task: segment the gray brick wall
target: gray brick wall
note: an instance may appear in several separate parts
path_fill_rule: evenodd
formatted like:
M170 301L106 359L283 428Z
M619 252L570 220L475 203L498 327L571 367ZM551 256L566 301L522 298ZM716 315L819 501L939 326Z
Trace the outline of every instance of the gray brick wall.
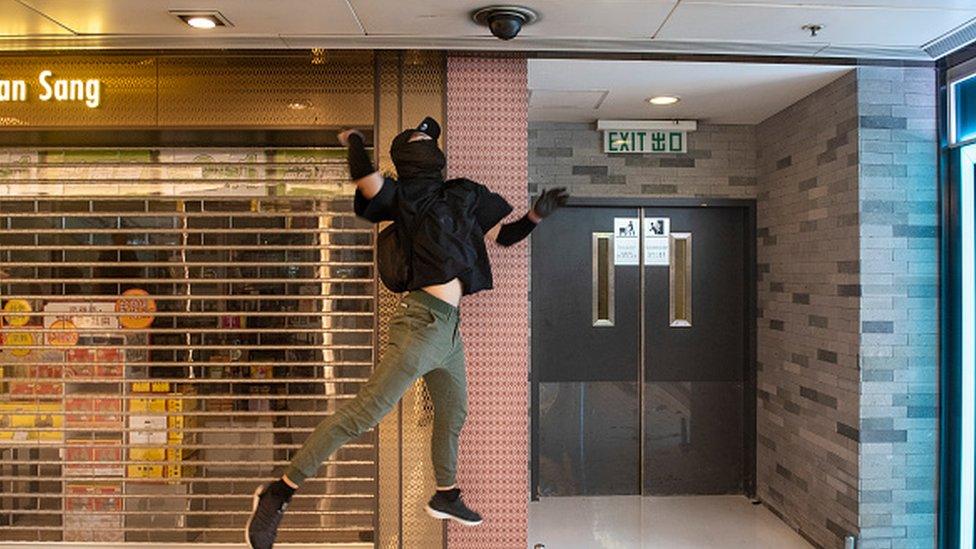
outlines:
M758 158L757 245L759 314L758 329L757 489L759 497L786 521L814 543L824 547L840 547L844 536L858 531L859 471L858 446L860 423L858 352L859 295L858 126L856 75L852 72L761 123L757 129Z
M699 130L689 134L687 154L666 155L618 154L609 155L603 152L602 133L597 131L594 124L532 122L529 126L529 194L535 194L540 187L565 186L576 196L644 196L754 198L756 194L756 162L755 127L746 125L699 125Z
M860 336L861 392L860 517L861 549L933 548L936 534L938 394L938 204L936 160L935 74L933 69L866 67L858 69L858 89L860 165L859 186L861 275Z
M932 548L936 540L937 465L938 226L934 70L867 67L854 71L762 123L757 130L759 186L757 206L759 282L759 342L758 481L760 497L787 521L820 547L841 547L846 533L858 533L862 549Z

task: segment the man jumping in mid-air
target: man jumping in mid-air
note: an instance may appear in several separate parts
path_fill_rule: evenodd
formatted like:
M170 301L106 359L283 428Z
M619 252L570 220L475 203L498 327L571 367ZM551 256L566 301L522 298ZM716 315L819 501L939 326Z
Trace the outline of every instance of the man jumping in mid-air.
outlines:
M566 203L568 196L563 187L543 192L529 211L514 223L499 223L514 210L504 198L480 184L464 179L444 180L445 156L436 143L441 131L437 122L428 117L415 129L404 131L393 140L390 153L399 179L385 178L374 168L359 132L353 130L340 133L340 141L348 147L349 172L357 187L354 204L356 214L372 222L391 221L413 229L406 257L411 257L407 293L390 322L389 343L377 367L356 397L318 425L280 479L257 489L245 535L251 549L271 549L287 503L305 479L317 473L323 461L345 443L374 427L392 408L419 377L424 378L434 405L432 455L437 487L425 510L434 518L454 520L465 525L479 525L483 518L463 503L455 478L459 434L466 418L467 394L464 352L459 329L461 296L492 288L492 276L484 239L488 238L508 247L526 238L538 222Z

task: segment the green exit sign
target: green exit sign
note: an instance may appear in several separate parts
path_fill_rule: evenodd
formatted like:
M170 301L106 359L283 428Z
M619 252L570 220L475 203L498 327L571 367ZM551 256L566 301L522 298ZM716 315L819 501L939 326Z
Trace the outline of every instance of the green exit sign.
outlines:
M683 131L657 130L604 130L604 151L608 153L687 153L687 133Z

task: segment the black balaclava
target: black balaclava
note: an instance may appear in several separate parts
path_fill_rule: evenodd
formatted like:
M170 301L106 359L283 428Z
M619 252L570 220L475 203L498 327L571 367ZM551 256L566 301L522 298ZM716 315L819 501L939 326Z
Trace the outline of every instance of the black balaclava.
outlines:
M440 134L440 125L432 118L426 117L417 128L404 131L395 137L392 143L390 152L392 160L396 168L398 178L402 181L413 179L439 181L443 179L443 170L446 164L446 159L444 154L437 145L437 139ZM411 142L407 142L417 132L425 133L432 138Z

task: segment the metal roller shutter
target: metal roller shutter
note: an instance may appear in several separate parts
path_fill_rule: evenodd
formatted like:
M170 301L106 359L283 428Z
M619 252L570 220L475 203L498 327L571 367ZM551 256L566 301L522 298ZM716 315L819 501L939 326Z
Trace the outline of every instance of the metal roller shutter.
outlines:
M0 150L0 313L3 317L0 368L0 540L53 541L240 543L253 488L280 472L315 425L356 393L373 368L377 289L373 266L373 229L352 214L352 192L340 150L157 150L82 149L76 150ZM341 449L297 495L282 528L279 542L371 542L375 531L377 452L375 432L368 434Z

